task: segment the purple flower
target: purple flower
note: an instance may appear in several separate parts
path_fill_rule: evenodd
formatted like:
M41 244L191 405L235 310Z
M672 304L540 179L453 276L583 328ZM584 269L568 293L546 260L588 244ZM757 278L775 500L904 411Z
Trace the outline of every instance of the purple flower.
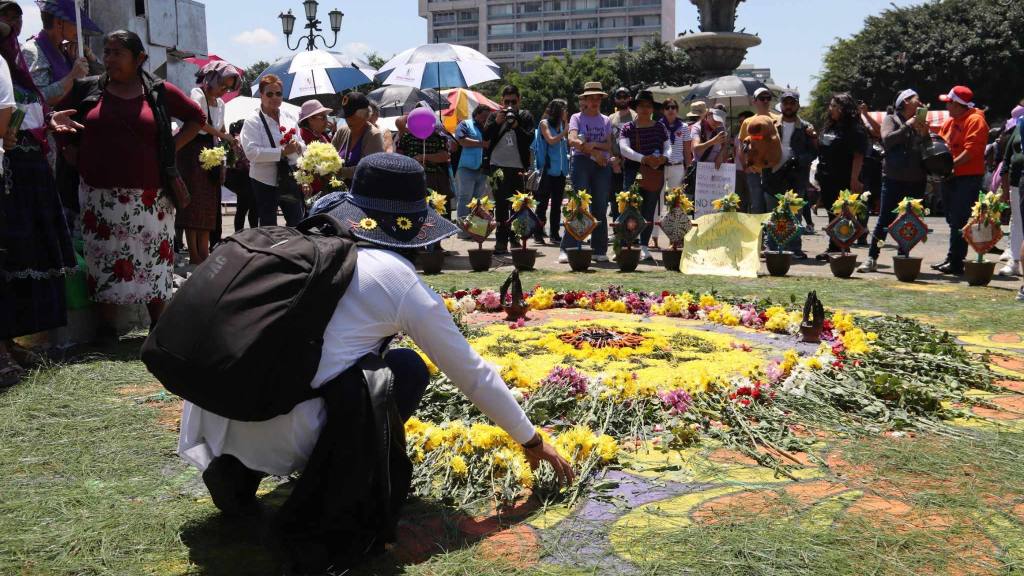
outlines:
M555 366L541 382L541 385L562 386L570 389L574 395L581 396L587 394L589 380L587 376L581 372L571 367L565 366Z
M687 412L692 404L692 398L689 393L681 389L665 392L660 392L659 396L667 409L669 410L669 414L673 416L681 415Z

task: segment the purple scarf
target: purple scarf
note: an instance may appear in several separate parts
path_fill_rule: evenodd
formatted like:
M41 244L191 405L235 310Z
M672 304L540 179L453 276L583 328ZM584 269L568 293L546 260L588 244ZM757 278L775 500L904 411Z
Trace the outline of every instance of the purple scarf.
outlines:
M50 82L56 82L62 79L71 72L71 64L65 54L59 50L53 44L44 31L40 31L34 38L42 53L49 62L51 71L51 77Z
M674 123L670 125L669 124L663 115L658 121L664 125L667 129L670 135L670 142L674 147L675 139L675 132L683 125L683 121L678 116Z

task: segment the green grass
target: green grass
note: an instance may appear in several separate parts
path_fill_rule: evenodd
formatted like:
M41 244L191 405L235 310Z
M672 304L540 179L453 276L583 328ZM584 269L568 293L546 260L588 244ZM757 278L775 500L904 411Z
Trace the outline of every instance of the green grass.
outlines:
M620 285L628 289L652 291L689 291L697 293L713 290L730 297L765 298L782 303L797 302L802 305L807 293L814 290L827 307L870 310L919 318L944 329L970 331L1020 330L1022 309L1008 289L969 287L964 284L933 283L938 292L925 291L926 284L909 285L889 280L850 278L840 279L828 277L765 277L750 279L683 275L667 272L620 273L616 271L598 271L582 274L537 271L520 274L524 289L530 289L536 284L561 290L574 289L596 290L612 285ZM477 287L498 289L508 274L503 272L446 272L440 275L426 277L426 281L438 290L452 290Z

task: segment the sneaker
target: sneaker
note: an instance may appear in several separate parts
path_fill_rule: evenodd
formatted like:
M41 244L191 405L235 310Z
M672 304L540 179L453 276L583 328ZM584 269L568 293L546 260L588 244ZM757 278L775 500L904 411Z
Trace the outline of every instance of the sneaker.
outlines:
M596 254L591 258L595 262L608 262L609 260L608 256L604 254Z
M858 267L857 272L864 273L877 272L877 262L875 258L869 258L863 264Z
M1011 259L1011 255L1009 252L1005 252L1000 256L999 261L1005 262L1010 260Z
M557 260L558 263L568 263L568 257L566 252L564 251L560 251Z
M999 270L998 274L1002 276L1017 276L1019 269L1019 262L1011 260L1003 267Z
M1015 298L1016 301L1024 303L1024 286L1021 286Z
M641 250L641 260L644 261L653 260L653 258L650 253L648 247L642 245Z

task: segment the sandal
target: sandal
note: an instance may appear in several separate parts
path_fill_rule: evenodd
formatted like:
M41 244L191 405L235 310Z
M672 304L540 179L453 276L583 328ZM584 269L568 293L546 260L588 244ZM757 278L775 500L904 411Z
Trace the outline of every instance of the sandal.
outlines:
M16 385L24 378L26 372L21 366L14 361L10 354L5 352L0 354L0 390Z

